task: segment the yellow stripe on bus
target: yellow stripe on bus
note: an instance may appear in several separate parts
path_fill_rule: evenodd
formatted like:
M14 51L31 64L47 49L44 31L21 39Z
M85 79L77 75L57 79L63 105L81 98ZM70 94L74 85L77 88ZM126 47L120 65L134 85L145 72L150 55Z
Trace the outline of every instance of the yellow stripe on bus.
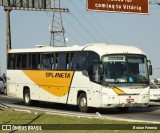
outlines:
M75 72L71 71L53 71L37 70L23 70L23 71L27 77L29 77L34 83L42 88L48 92L56 96L63 96L67 94L69 90L70 85L72 80L73 74Z

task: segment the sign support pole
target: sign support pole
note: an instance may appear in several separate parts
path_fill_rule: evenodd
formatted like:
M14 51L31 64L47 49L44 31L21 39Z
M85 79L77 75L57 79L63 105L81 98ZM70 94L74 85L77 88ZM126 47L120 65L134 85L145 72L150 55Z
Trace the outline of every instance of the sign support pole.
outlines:
M9 49L10 51L11 47L11 33L10 20L10 15L11 9L4 8L6 9L4 9L6 12L6 45L7 53Z
M3 9L6 11L6 70L8 66L8 52L11 48L11 33L10 20L10 15L11 9L7 8Z

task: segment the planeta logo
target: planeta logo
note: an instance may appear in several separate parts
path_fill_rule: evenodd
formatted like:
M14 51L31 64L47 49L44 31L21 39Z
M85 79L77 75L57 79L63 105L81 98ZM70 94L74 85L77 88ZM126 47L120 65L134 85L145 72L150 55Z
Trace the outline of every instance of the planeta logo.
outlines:
M59 78L70 78L70 73L58 73L46 72L46 77Z

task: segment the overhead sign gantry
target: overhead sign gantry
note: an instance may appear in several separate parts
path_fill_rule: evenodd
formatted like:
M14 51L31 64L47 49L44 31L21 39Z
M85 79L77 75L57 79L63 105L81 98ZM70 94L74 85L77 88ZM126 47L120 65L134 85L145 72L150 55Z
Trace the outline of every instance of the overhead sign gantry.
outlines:
M3 6L8 9L15 10L24 10L39 11L50 11L55 12L53 11L59 12L57 11L62 12L64 11L65 12L69 10L65 8L52 8L52 3L51 1L53 0L1 0L0 2L0 6Z
M14 9L25 9L23 8L30 9L49 9L51 8L51 4L50 0L1 0L0 3L1 6L10 7Z
M13 10L19 10L36 11L40 11L57 12L69 12L69 9L65 8L56 8L51 6L54 5L55 0L51 1L53 0L0 0L0 6L4 6L4 10L6 11L6 40L7 50L11 49L11 39L10 22L10 11Z

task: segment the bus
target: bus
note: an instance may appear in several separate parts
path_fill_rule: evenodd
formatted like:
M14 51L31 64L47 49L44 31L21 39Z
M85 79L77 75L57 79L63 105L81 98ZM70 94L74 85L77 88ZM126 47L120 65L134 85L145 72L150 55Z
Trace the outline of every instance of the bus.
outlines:
M53 47L40 45L36 48L22 49L12 49L8 51L7 79L7 83L8 95L13 97L25 99L24 100L25 105L30 105L37 101L44 101L49 102L66 104L73 105L78 105L80 112L87 112L91 107L96 108L116 108L121 111L125 111L131 107L144 107L148 106L149 102L149 77L152 73L152 66L150 62L147 58L143 51L133 46L118 45L112 44L88 44L84 46L78 46L78 45L67 47Z

